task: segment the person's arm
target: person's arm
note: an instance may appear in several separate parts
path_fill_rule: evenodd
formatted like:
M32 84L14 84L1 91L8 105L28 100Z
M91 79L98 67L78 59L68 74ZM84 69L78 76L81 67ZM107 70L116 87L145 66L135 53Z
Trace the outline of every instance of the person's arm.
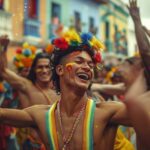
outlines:
M131 120L130 120L126 106L123 102L109 101L110 105L109 103L110 106L108 106L110 110L111 108L112 113L111 113L112 115L110 121L111 124L122 125L128 126L132 126Z
M150 91L146 92L146 85L144 77L141 74L137 79L136 81L132 86L126 96L124 103L125 104L128 111L129 116L131 120L133 126L136 132L138 139L140 142L142 141L146 147L146 149L150 149L150 145L149 141L150 137Z
M26 79L18 75L12 71L7 68L7 56L6 58L7 47L9 43L9 38L8 40L7 36L1 36L0 39L0 77L5 80L15 88L20 90L25 91L26 85L29 81Z
M136 38L140 53L145 68L145 72L146 78L149 86L150 88L150 60L149 62L150 58L150 44L145 32L142 26L139 10L139 8L137 6L137 1L135 0L129 0L130 6L128 6L129 11L133 21L135 29Z
M141 142L145 144L143 145L146 145L147 149L150 149L150 145L149 141L150 137L150 92L146 92L146 93L142 95L137 98L131 100L130 98L129 101L125 101L128 111L132 124L136 132L137 136Z
M33 126L35 125L33 120L29 113L24 109L25 110L10 109L4 108L0 108L0 124L5 124L18 127L26 127Z
M9 39L8 39L7 35L2 35L4 36L0 36L0 57L1 55L0 59L1 63L0 61L0 72L2 73L7 66L6 51L9 43Z
M124 94L126 89L125 85L123 84L125 83L113 84L106 84L92 83L91 88L92 91L97 91L112 95L117 95Z
M150 37L150 30L148 29L144 26L143 27L143 28L147 35Z
M126 102L127 102L132 105L132 101L135 99L136 99L144 93L145 93L147 88L145 78L143 72L144 71L141 71L139 76L138 76L136 80L133 84L128 90L125 95L125 100L123 100L123 101L119 103L117 102L113 104L112 102L112 107L111 105L113 111L114 111L113 115L111 119L112 122L124 125L126 124L127 125L131 125L133 122L132 117L129 116L132 116L132 110L131 113L128 109ZM136 104L135 106L131 106L136 108ZM134 116L135 114L133 113L133 117L136 117Z

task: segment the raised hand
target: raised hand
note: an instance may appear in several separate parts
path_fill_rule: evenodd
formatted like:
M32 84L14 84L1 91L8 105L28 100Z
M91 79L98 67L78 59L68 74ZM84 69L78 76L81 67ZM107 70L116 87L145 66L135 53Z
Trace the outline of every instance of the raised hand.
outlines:
M2 74L7 66L7 60L6 53L7 47L9 43L9 40L7 35L2 35L4 36L0 36L0 73L1 71L0 75L0 79L2 76Z
M127 7L130 13L131 17L135 20L140 20L140 16L139 9L137 6L137 0L129 0L129 5L127 5Z
M8 43L9 45L9 40L7 35L2 35L4 36L0 36L0 52L6 51L7 49Z

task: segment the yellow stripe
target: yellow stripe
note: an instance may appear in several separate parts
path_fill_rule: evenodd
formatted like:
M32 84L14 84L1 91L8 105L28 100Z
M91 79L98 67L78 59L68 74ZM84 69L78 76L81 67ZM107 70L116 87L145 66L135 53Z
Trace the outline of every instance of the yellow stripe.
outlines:
M87 142L86 144L87 140L88 132L88 127L87 129L88 123L87 125L88 121L89 112L90 102L92 100L88 100L87 103L85 113L84 123L83 128L83 150L86 150L87 148Z
M56 103L52 105L49 113L50 118L49 121L49 125L51 122L50 135L52 136L51 139L52 137L52 142L54 149L55 150L59 150L58 141L57 134L56 125L55 114L55 110L57 103Z

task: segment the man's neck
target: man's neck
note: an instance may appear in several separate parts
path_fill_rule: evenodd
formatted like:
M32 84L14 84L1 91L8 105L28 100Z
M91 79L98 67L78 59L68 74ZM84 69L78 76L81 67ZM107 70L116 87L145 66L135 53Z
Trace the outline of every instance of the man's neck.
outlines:
M50 82L40 82L36 81L35 84L35 85L40 87L40 88L44 90L45 89L50 89Z
M67 116L71 116L79 112L82 107L86 102L88 98L87 99L87 95L86 93L82 95L78 95L70 90L68 93L61 93L61 101L60 103L61 111L67 115Z

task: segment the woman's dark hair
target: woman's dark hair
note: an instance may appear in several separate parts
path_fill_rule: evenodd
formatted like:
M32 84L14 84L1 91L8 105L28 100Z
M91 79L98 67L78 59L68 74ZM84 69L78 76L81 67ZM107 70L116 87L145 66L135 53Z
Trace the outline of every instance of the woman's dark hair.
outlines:
M30 69L30 71L27 77L28 79L32 81L32 83L35 83L36 79L36 77L35 68L38 60L44 58L49 59L50 61L50 56L46 53L41 53L37 54L33 61L32 65Z
M51 56L51 65L52 73L51 80L52 80L54 85L56 89L57 94L58 93L61 92L60 89L59 77L56 72L56 67L59 63L60 65L60 63L62 59L63 58L69 54L76 51L86 51L91 57L94 62L94 50L89 46L84 44L83 46L82 44L79 46L69 46L68 49L64 50L60 50L54 49L54 50Z

